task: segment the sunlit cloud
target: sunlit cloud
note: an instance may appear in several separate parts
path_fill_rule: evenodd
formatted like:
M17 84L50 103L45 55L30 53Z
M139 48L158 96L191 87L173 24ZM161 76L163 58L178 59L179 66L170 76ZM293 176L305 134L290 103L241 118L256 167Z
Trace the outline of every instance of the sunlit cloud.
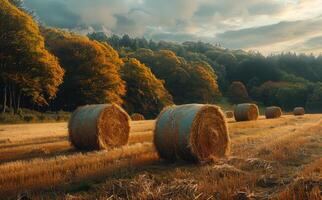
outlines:
M26 6L34 10L45 24L52 26L74 30L84 33L87 31L104 31L110 34L128 34L134 37L144 37L162 40L182 41L187 40L199 40L216 43L221 43L231 48L237 48L256 49L263 52L274 51L286 51L296 44L304 43L312 38L320 34L318 27L314 27L313 21L318 21L322 13L322 0L246 0L242 1L228 0L147 0L37 0L25 0ZM266 34L256 34L256 32L267 29ZM307 43L305 48L305 52L309 51L311 44ZM243 33L249 31L252 33L248 36ZM308 29L302 34L302 28ZM297 51L304 51L300 48L296 48ZM312 47L312 51L317 52L317 50ZM265 46L270 44L272 48Z

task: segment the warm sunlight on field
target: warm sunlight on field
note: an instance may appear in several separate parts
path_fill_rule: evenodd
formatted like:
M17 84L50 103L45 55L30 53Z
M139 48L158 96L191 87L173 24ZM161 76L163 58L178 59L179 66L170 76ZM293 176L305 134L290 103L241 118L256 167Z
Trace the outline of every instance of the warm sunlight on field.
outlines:
M184 163L174 164L167 164L159 160L152 143L152 131L154 127L154 121L140 121L131 123L129 145L111 150L96 152L80 152L74 149L68 142L67 129L67 123L16 125L0 125L0 132L0 191L2 197L9 197L25 192L29 197L49 199L53 198L82 199L112 199L125 198L146 199L165 198L180 199L185 198L216 199L232 199L235 195L261 198L286 199L291 197L295 192L299 192L304 199L320 199L319 181L321 177L322 131L322 115L307 115L299 117L286 115L279 119L266 120L262 116L258 121L246 122L240 122L228 121L232 146L231 156L222 160L214 160L214 164L188 165ZM300 184L308 189L303 189Z
M321 0L247 0L243 1L211 0L173 0L169 1L137 0L0 0L0 199L17 200L93 200L187 200L322 200L322 7Z

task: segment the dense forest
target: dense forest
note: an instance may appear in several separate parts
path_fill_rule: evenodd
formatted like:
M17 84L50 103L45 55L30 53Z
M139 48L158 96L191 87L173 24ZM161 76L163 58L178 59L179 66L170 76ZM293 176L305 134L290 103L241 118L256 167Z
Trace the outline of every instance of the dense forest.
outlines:
M234 104L245 102L256 102L265 106L276 105L288 111L297 106L305 106L309 112L322 112L322 56L287 53L265 56L257 52L227 49L218 45L200 42L185 42L181 44L172 42L147 40L143 38L132 38L127 35L121 36L114 35L109 36L101 32L95 32L85 36L39 25L28 12L19 7L19 1L0 0L0 85L1 91L0 95L2 112L9 112L18 113L21 107L45 111L49 110L54 111L60 110L71 111L80 105L102 103L116 103L121 105L130 113L137 112L142 113L149 118L155 117L164 106L173 104L196 103L215 103L224 97Z

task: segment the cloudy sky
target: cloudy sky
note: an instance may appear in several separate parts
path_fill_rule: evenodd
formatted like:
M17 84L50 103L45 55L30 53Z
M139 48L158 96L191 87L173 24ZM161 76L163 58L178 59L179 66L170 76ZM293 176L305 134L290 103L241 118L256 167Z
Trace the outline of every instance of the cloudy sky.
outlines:
M25 0L25 5L35 11L42 22L49 26L69 29L84 32L94 30L105 31L106 33L127 34L137 37L153 38L157 40L186 41L202 41L221 44L225 47L237 49L237 48L257 50L265 54L286 51L292 51L317 54L322 53L322 0Z

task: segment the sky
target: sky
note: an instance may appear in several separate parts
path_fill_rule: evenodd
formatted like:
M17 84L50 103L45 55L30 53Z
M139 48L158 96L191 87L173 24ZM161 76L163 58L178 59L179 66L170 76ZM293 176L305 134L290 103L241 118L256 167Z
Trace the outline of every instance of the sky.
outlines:
M322 0L25 0L25 6L35 11L41 22L49 26L72 30L83 34L93 31L103 31L109 34L116 34L120 35L127 34L133 37L144 37L148 39L163 40L180 42L189 41L201 41L213 43L218 43L227 48L259 51L265 54L277 53L285 51L290 51L300 53L311 53L318 54L322 53Z

